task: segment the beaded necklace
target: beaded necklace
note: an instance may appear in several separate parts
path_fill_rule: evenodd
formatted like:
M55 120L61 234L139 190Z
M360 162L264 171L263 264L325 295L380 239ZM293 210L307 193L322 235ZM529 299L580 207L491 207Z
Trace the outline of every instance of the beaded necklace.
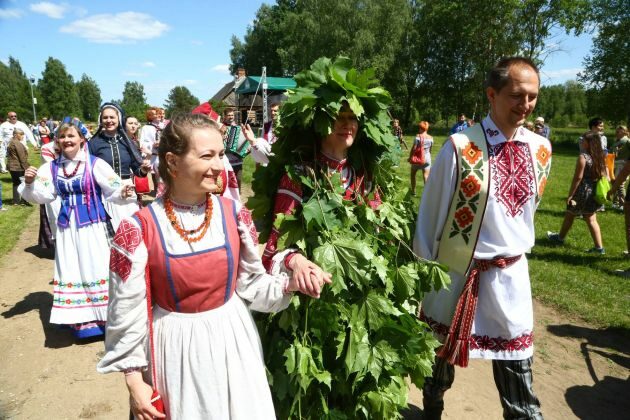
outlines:
M73 177L76 175L81 164L81 161L79 161L72 172L73 173L68 174L66 171L66 165L64 165L63 164L62 169L64 176L64 177L68 178L68 179Z
M181 238L189 243L199 242L205 236L211 221L213 209L213 202L210 194L207 194L204 219L200 226L195 229L189 230L183 229L178 220L173 208L175 206L169 196L164 197L164 206L167 217L172 226ZM191 236L198 234L200 235L193 238L194 237Z

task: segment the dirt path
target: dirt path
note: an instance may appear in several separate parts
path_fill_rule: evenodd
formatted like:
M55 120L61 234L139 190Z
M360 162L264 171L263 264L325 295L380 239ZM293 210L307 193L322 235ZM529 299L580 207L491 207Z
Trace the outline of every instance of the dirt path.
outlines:
M50 282L54 263L51 256L37 250L38 213L34 212L29 219L27 228L16 246L0 263L0 396L0 419L69 419L84 418L127 419L127 392L120 374L101 375L95 372L95 365L103 350L103 342L75 343L68 332L58 330L48 323L52 298ZM630 344L627 331L598 330L581 322L572 320L541 304L536 304L536 346L534 387L543 405L543 412L547 419L626 419L630 410ZM467 419L501 419L501 409L493 382L490 362L472 361L468 369L457 369L455 385L447 394L444 418ZM418 390L413 389L410 397L411 411L407 418L421 418L422 397Z

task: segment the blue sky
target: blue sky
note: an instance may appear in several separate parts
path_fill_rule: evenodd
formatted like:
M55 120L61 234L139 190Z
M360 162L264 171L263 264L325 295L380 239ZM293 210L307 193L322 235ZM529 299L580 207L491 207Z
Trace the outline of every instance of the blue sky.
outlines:
M84 72L99 84L103 100L120 99L125 81L137 81L143 84L148 101L152 105L163 105L171 88L180 85L186 86L202 101L210 97L231 78L228 70L231 35L235 35L242 39L248 25L263 2L258 0L210 1L179 0L175 1L70 0L58 1L0 0L0 60L6 61L10 55L18 59L27 75L40 79L47 58L51 56L61 60L77 81ZM574 78L591 46L591 36L587 35L578 38L561 34L552 39L560 50L549 55L542 69L541 79L544 84L560 83Z

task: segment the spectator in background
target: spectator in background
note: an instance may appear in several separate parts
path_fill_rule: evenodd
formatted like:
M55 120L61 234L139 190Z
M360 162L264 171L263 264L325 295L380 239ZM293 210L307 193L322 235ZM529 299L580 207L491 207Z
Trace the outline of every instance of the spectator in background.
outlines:
M545 120L542 116L538 116L535 120L535 124L539 124L542 125L542 133L536 133L541 135L549 140L551 134L551 130L549 126L545 124Z
M531 121L525 121L525 124L524 122L523 126L530 131L534 132L535 126L533 122Z
M534 130L533 131L537 134L542 136L545 137L544 133L545 129L545 125L539 122L536 122L534 126Z
M13 111L9 111L7 114L7 120L0 125L0 173L7 173L6 163L7 149L9 143L13 137L13 131L18 127L25 135L21 142L26 146L27 145L26 141L30 142L37 150L38 146L32 133L28 126L23 122L18 120L17 112Z
M467 121L468 127L471 127L475 125L475 123L474 119L468 119Z
M8 209L7 210L4 206L3 208L2 195L2 184L0 181L0 211L7 211Z
M418 133L414 140L410 153L408 161L411 163L411 192L415 197L416 191L416 176L418 170L422 170L423 176L423 181L426 185L429 176L431 160L431 151L433 143L433 138L428 133L429 123L426 121L421 121L418 125L419 129ZM422 149L423 163L417 163L413 160L415 156L420 156L420 152L419 148Z
M124 122L125 130L129 138L140 151L142 151L140 145L138 137L138 133L140 124L137 118L132 116L127 116Z
M613 147L615 155L614 170L615 178L617 178L626 162L630 157L630 140L628 137L628 130L626 126L621 125L616 128L616 141ZM619 186L613 199L613 209L622 210L624 205L625 199L624 200L625 192L624 183L621 183Z
M26 133L19 128L15 128L13 132L13 137L10 142L7 149L8 163L8 168L11 175L13 190L13 205L28 204L25 200L23 200L18 192L18 187L22 180L19 178L24 176L25 170L29 167L28 160L28 149L23 143L23 138Z
M41 119L37 128L41 141L42 146L43 145L48 144L51 140L51 131L47 125L46 124L46 119Z
M221 127L221 131L223 135L224 144L227 144L227 141L232 132L236 136L242 136L246 139L245 134L241 132L241 128L235 122L235 112L234 108L226 108L223 113L223 124ZM230 150L226 146L226 154L235 174L237 181L239 191L241 186L243 163L243 157L234 150ZM238 137L234 142L237 147L241 145L241 142Z
M566 202L567 208L561 229L558 233L547 232L548 237L552 242L563 244L567 234L571 228L576 216L582 216L586 222L594 243L594 247L587 250L586 253L605 254L599 225L596 218L596 212L602 207L594 199L596 183L601 177L609 177L601 147L601 139L599 134L595 132L587 132L581 139L581 152L577 161L574 175Z
M463 114L463 113L459 115L458 121L451 129L449 133L451 135L459 132L464 130L469 127L465 114Z
M401 127L398 119L394 119L393 122L393 132L394 136L398 139L400 147L404 147L405 150L409 150L404 140L402 127Z
M604 153L604 157L606 157L608 153L607 146L607 139L604 133L604 128L605 128L603 119L599 118L600 117L595 117L590 120L588 126L589 124L589 131L591 132L598 133L601 139L601 147Z

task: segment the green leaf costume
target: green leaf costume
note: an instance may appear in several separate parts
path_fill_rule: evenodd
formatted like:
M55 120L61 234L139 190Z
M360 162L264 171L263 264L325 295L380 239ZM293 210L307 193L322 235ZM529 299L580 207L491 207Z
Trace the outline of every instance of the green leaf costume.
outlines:
M407 405L408 386L405 377L421 387L425 376L430 376L437 342L426 325L417 318L416 313L424 292L443 286L445 276L441 266L415 258L410 248L415 216L408 192L393 170L397 140L391 133L387 110L391 100L388 92L377 86L373 70L358 72L347 58L319 58L309 69L295 76L297 85L281 108L277 136L272 151L275 155L268 166L257 168L253 184L254 196L247 202L261 228L260 241L266 242L274 225L281 233L277 247L294 247L333 276L333 284L325 287L319 300L296 295L288 308L279 314L258 316L258 320L277 416L281 418L392 419ZM349 200L340 174L316 164L321 139L330 133L336 118L343 106L349 107L358 118L359 130L347 158L355 171L370 175L373 187L366 195L356 193ZM302 187L302 203L291 214L274 217L273 208L279 181L284 174ZM379 194L382 201L376 210L365 204Z

